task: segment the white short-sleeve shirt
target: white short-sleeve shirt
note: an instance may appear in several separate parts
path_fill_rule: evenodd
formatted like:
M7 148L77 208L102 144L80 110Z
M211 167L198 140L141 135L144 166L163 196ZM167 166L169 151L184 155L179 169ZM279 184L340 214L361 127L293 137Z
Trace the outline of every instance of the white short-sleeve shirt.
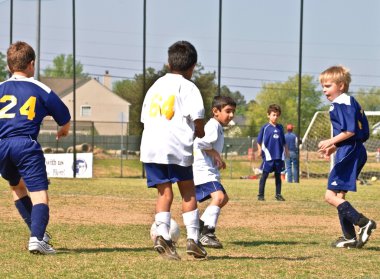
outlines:
M194 83L186 79L181 75L168 73L156 81L147 92L143 104L141 115L141 121L144 125L140 150L140 160L145 163L174 164L187 167L193 164L194 119L204 119L204 107L202 97L199 90Z
M213 149L221 154L223 150L224 142L224 133L222 125L215 119L211 118L205 126L205 136L202 138L196 138L194 142L194 162L193 167L194 181L195 185L198 185L213 181L220 181L220 172L218 168L215 164L212 158L206 154L204 150L209 150Z

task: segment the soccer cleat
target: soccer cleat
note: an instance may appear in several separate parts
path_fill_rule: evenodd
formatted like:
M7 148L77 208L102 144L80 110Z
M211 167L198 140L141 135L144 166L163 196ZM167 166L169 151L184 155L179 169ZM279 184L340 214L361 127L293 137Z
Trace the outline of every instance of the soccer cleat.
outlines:
M345 237L341 236L335 241L331 243L331 246L337 248L345 248L349 249L352 248L356 248L357 242L356 238L350 239L346 239Z
M285 201L284 197L280 194L279 194L275 196L275 199L278 201Z
M264 196L258 195L258 201L265 201L265 200Z
M203 247L200 243L196 243L193 239L187 239L186 250L187 254L190 255L194 256L194 258L206 258L207 254L206 250Z
M202 246L212 248L219 249L223 248L223 246L216 236L212 233L209 233L205 234L201 234L200 240L199 240L202 245Z
M163 258L170 260L179 260L181 259L179 255L177 254L175 246L173 244L172 240L165 240L161 235L157 236L155 241L154 248Z
M357 248L361 248L365 245L369 238L372 232L372 231L376 229L376 222L373 220L369 220L367 224L359 228L358 236L359 234L358 240L356 246Z
M55 254L56 252L52 246L47 243L43 240L38 240L37 237L30 237L28 248L29 252L35 254Z
M45 231L43 238L43 242L44 241L49 244L51 239L52 239L52 237L49 232Z

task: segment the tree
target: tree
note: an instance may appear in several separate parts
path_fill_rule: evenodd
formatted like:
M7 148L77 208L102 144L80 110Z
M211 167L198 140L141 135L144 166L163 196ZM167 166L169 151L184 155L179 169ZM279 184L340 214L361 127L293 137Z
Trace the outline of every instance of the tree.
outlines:
M47 77L65 78L69 78L73 77L73 55L69 54L67 57L63 54L59 55L53 59L53 67L47 66L44 72L44 76ZM85 73L83 73L83 65L78 61L76 61L76 77L85 77L89 76Z
M268 121L267 116L267 109L269 105L275 103L281 106L282 114L281 113L280 124L292 123L295 127L298 123L298 74L292 77L289 77L287 81L283 82L266 83L258 94L255 101L250 103L247 113L248 125L255 128L253 129L254 135L257 135L261 126ZM302 78L301 111L301 135L304 133L314 114L314 113L322 108L322 103L321 94L316 91L316 86L313 82L313 77L305 74Z
M363 89L359 89L355 97L355 98L360 104L362 108L366 111L380 111L380 88L376 88L374 87L367 91Z
M0 52L0 81L4 81L7 77L8 76L7 65L5 58L5 55L4 54Z

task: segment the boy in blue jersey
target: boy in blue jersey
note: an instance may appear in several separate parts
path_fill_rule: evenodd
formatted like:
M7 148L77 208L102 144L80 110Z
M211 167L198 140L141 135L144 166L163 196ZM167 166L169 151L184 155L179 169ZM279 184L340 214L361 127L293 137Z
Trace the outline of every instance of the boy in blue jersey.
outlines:
M263 160L261 168L262 170L262 175L259 182L259 186L258 201L265 201L264 194L266 181L270 172L274 172L276 189L275 199L278 201L286 201L281 194L282 181L281 180L281 173L284 169L285 152L287 155L288 152L285 140L283 126L277 123L281 113L281 109L279 105L275 104L270 104L267 110L267 114L269 122L261 127L257 140L258 153L259 157L261 155Z
M31 253L54 254L55 250L49 244L50 237L46 233L46 228L49 220L48 189L48 181L44 156L40 145L37 141L41 123L46 115L51 115L60 127L57 133L57 139L68 134L70 126L70 114L68 109L55 93L49 88L33 78L34 74L35 53L32 47L24 42L16 42L10 46L7 52L7 60L8 68L13 76L0 84L0 175L9 182L16 207L31 231L28 248Z
M202 202L211 198L211 201L200 218L200 241L203 246L213 248L223 248L222 244L215 235L216 224L220 214L221 208L227 204L229 198L223 186L220 181L221 179L219 169L227 167L226 166L220 155L222 152L224 144L224 135L223 126L227 126L229 122L233 119L236 107L236 103L232 98L225 96L216 96L213 101L212 106L212 111L213 117L209 120L205 126L205 136L202 138L196 138L194 142L194 162L193 166L194 178L194 182L196 186L196 197L198 202Z
M329 175L327 188L325 196L326 202L337 208L343 235L331 244L333 247L342 248L360 248L364 246L372 232L376 227L376 222L369 219L355 209L345 198L348 191L356 192L356 180L367 159L367 155L366 150L363 144L369 137L369 130L368 121L359 103L351 96L347 95L351 78L349 70L342 66L334 66L327 69L321 73L319 79L322 86L324 95L331 102L330 111L330 118L333 129L333 137L327 140L321 141L318 145L320 153L327 157L336 151L335 164ZM356 234L355 225L359 227L358 236Z

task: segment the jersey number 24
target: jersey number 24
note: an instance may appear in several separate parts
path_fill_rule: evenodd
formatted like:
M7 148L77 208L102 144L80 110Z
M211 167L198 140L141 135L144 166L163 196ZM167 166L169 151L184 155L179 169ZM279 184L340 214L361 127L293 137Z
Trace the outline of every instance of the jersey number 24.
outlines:
M17 105L17 99L15 96L11 95L4 95L4 96L0 98L0 103L9 103L3 107L0 111L0 118L14 118L16 114L17 113L9 113L8 111ZM28 116L27 117L28 120L33 120L35 116L36 97L32 96L19 108L20 115Z

